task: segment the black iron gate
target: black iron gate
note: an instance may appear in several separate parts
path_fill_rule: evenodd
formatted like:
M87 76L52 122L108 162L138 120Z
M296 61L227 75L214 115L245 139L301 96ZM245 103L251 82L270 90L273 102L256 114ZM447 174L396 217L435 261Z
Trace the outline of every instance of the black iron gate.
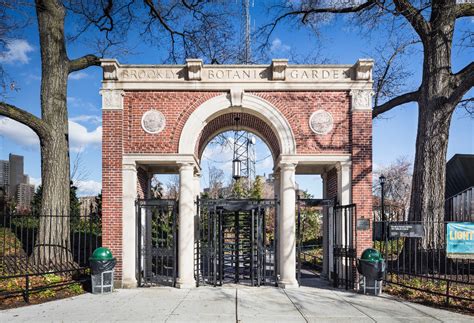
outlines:
M356 227L356 204L351 204L342 206L338 205L334 207L333 220L333 274L332 276L334 287L342 287L346 289L352 289L355 287L356 269L357 232Z
M202 199L198 200L198 219L195 268L196 281L199 286L204 284L217 286L227 283L236 283L257 286L268 284L276 284L276 242L274 232L277 203L274 200L225 200Z
M328 241L327 237L329 230L328 220L331 209L336 203L336 199L302 199L298 197L297 202L297 208L296 231L297 237L296 241L297 245L297 280L301 285L302 269L303 264L313 270L323 272L323 266L329 257L328 248ZM320 230L317 232L313 232L316 236L312 237L308 237L307 229L308 225L313 226L313 230ZM326 268L327 271L327 263Z
M137 210L137 244L138 248L137 257L137 280L139 286L148 286L157 284L162 285L175 286L177 274L177 218L178 204L176 200L156 199L146 199L142 200L137 200L136 206Z

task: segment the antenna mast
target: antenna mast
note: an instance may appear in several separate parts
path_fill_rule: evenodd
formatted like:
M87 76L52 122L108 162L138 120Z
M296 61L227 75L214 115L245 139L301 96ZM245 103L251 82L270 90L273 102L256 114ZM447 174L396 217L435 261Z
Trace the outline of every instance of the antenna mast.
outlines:
M250 190L255 179L256 173L255 167L256 165L256 145L255 147L256 140L255 136L247 131L238 128L234 130L234 150L233 154L234 160L239 160L241 164L241 177L246 178L249 191ZM244 64L251 64L252 61L251 56L251 40L250 7L250 0L241 0L242 7L240 32L241 40L241 48L239 58L239 63ZM243 116L241 113L238 120L242 120Z

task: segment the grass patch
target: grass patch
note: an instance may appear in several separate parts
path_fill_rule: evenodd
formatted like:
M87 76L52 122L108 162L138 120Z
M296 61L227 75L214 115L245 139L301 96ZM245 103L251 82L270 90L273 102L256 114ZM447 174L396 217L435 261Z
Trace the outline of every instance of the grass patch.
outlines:
M445 296L447 287L447 282L428 278L410 277L404 277L389 273L387 279L394 282L393 284L388 283L384 290L387 293L413 302L427 304L427 305L447 307L446 298ZM471 285L459 283L450 283L449 290L449 294L452 296L463 297L472 300L470 301L450 298L449 302L449 306L470 314L474 314L474 289ZM438 295L433 293L438 293L444 295ZM401 284L401 285L394 284L396 283Z

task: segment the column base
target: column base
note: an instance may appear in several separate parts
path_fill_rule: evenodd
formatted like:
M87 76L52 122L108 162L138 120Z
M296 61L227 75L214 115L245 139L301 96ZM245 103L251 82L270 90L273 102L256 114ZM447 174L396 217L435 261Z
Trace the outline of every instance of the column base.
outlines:
M283 281L283 280L278 282L278 287L281 288L286 289L290 289L299 288L299 284L296 279L295 280L287 281Z
M121 287L119 288L130 289L137 288L137 283L136 279L124 279L126 278L122 279Z
M176 288L181 289L191 289L196 288L196 283L195 281L185 282L181 282L177 281L176 284Z

